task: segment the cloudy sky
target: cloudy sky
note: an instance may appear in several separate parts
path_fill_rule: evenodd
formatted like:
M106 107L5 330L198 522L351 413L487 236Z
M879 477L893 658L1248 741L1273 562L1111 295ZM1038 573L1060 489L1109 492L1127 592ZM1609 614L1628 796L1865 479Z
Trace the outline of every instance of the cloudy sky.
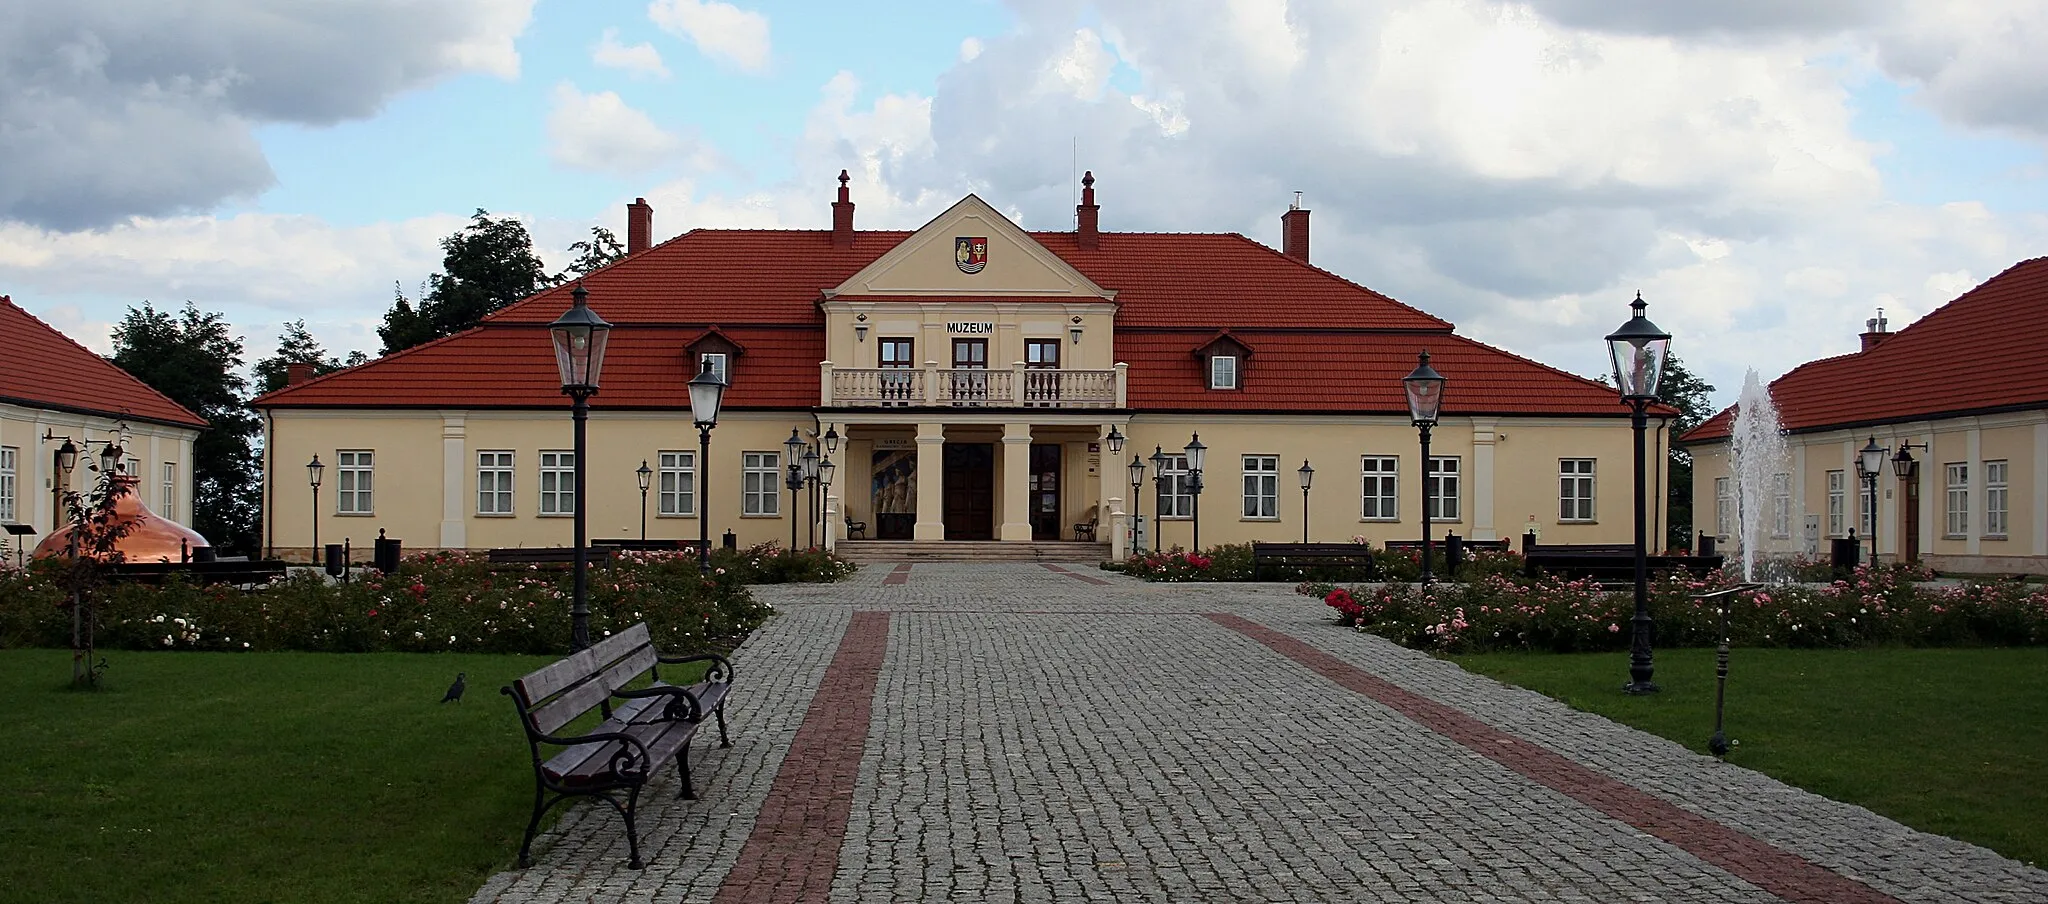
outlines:
M226 312L256 356L271 351L280 322L303 317L332 352L378 348L374 329L399 282L411 293L439 265L437 242L477 207L527 218L552 265L594 223L623 232L623 204L643 195L655 206L657 239L695 227L827 227L835 173L850 169L862 228L914 228L971 190L1031 228L1070 228L1077 167L1097 174L1104 229L1238 232L1277 246L1280 215L1297 190L1313 213L1317 264L1456 322L1463 333L1582 375L1604 370L1601 342L1639 289L1682 356L1732 400L1747 368L1770 378L1813 357L1847 352L1880 305L1896 329L2015 262L2048 252L2048 3L2043 0L1527 0L911 0L872 4L786 0L152 0L0 0L0 292L101 351L111 323L141 300Z

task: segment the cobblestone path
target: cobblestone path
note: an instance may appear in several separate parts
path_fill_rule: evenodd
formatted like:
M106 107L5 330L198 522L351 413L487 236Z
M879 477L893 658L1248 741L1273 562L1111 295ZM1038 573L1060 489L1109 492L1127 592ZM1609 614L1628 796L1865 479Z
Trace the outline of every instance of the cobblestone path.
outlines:
M658 784L642 819L646 870L627 870L620 820L608 809L578 807L536 844L536 867L494 876L473 902L640 901L679 902L1481 902L2048 902L2048 873L1840 804L1329 622L1325 606L1276 585L1153 585L1075 566L924 564L867 568L848 583L758 588L782 612L737 651L731 749L701 748L695 763L700 800L682 801Z

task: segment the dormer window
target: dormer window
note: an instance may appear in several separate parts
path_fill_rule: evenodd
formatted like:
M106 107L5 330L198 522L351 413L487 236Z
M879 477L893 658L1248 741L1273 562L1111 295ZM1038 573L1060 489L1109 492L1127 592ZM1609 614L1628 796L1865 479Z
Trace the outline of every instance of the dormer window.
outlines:
M730 384L730 374L728 368L728 354L721 352L708 352L699 354L698 369L700 373L707 365L714 375Z
M1208 388L1215 390L1234 390L1238 388L1238 356L1218 354L1210 356Z
M745 355L745 350L714 325L685 345L683 361L690 369L684 376L685 381L709 367L712 373L731 385L734 377L733 370L737 357Z

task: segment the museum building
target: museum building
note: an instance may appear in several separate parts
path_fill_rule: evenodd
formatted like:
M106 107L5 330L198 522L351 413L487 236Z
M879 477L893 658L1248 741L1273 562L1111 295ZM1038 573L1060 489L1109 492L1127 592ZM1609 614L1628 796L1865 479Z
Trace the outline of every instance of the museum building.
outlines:
M568 546L577 499L571 416L548 331L578 290L611 327L588 423L583 499L591 538L658 538L833 546L890 541L1101 544L1100 554L1266 540L1418 539L1426 496L1435 532L1488 540L1538 530L1546 542L1628 542L1633 538L1630 413L1612 388L1456 335L1452 324L1311 264L1308 209L1285 210L1280 250L1237 234L1103 232L1091 174L1070 231L1027 231L972 194L915 231L858 230L844 172L827 230L694 229L655 245L646 201L627 206L627 257L492 314L477 328L323 377L297 371L289 386L255 400L266 421L265 542L279 556L305 558L313 538L364 546L381 531L412 549ZM1447 380L1426 479L1402 384L1423 351ZM703 461L685 384L707 366L729 384ZM1652 488L1663 488L1663 408L1653 408ZM319 459L322 487L302 468Z

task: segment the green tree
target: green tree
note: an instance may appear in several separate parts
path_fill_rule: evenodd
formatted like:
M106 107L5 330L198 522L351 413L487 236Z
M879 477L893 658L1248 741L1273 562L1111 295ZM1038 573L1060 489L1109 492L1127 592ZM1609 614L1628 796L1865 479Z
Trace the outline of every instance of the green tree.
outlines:
M231 335L222 314L201 312L189 301L176 317L145 302L140 309L131 308L113 330L114 364L209 421L194 444L194 527L225 554L253 554L259 548L259 469L252 447L261 422L246 404L247 383L236 371L244 364L242 339Z
M1691 372L1676 355L1669 355L1658 389L1659 399L1680 412L1670 428L1674 440L1712 416L1715 411L1709 398L1716 388ZM1669 447L1669 468L1667 545L1674 548L1690 548L1693 534L1693 460L1690 452L1674 442Z
M626 254L625 248L609 230L601 226L593 226L590 240L578 241L570 244L567 250L576 256L572 263L553 279L557 284L566 282L595 271L623 258Z
M524 224L512 217L493 218L480 207L466 227L440 241L444 251L443 272L431 275L417 305L398 293L379 330L386 355L470 328L487 315L555 283L533 251L531 237Z
M350 352L350 365L327 355L308 329L304 319L285 323L275 355L260 360L253 366L256 379L256 394L261 395L285 387L288 376L289 366L293 364L312 364L316 375L324 375L362 361L362 352Z

